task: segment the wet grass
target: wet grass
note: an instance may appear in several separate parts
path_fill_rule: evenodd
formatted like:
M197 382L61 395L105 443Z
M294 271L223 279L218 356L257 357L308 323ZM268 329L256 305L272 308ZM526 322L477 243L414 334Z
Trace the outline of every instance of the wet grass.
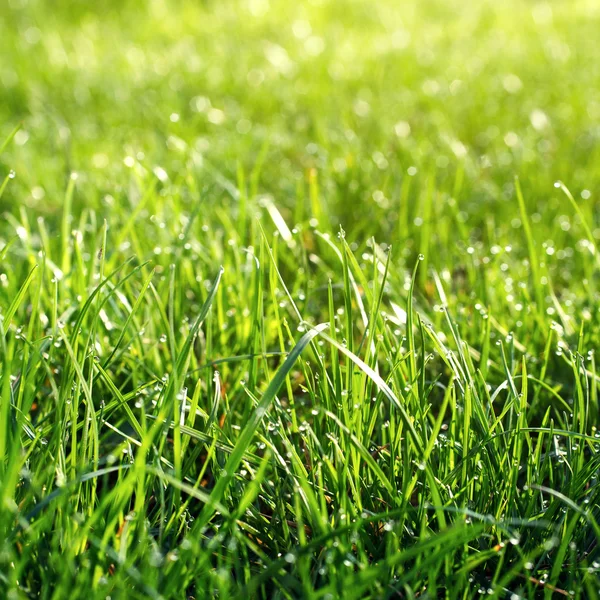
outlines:
M38 0L9 0L0 29L0 211L0 596L8 598L477 598L597 598L600 568L598 382L594 351L598 344L598 136L600 73L595 48L600 15L596 2L469 2L453 7L441 2L286 1L77 3L52 6Z

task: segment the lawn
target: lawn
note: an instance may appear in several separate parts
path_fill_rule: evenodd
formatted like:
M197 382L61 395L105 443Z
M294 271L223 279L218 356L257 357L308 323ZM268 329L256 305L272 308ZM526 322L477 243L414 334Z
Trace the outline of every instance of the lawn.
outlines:
M0 12L0 595L8 600L270 598L352 599L597 598L600 594L600 411L595 350L600 340L600 62L599 58L600 4L597 0L526 1L358 0L121 0L4 0Z

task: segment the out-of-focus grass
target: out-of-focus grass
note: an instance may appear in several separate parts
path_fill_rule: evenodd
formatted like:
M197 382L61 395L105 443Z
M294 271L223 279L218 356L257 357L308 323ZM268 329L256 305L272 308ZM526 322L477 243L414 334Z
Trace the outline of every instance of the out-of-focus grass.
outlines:
M327 193L327 207L339 221L339 203L363 201L354 209L358 217L384 203L371 198L377 189L392 198L409 165L417 166L422 178L431 174L452 180L458 164L464 164L467 185L498 216L510 209L498 201L510 196L512 175L522 170L542 209L553 194L548 183L561 178L578 190L593 187L596 174L599 68L596 61L598 10L596 2L468 2L452 8L441 2L317 2L291 6L287 2L111 3L66 2L60 10L46 2L11 2L4 16L2 32L2 119L7 124L24 119L29 142L11 153L11 166L19 172L23 186L52 185L47 174L60 186L59 173L77 168L105 186L122 172L122 156L143 151L149 164L159 163L169 172L181 166L183 141L234 179L237 160L250 170L267 142L261 190L275 194L282 205L293 205L296 178L304 179L306 169L317 168ZM481 221L483 212L468 204L470 218ZM30 163L45 157L41 172ZM551 203L552 217L561 209Z
M328 1L144 2L6 0L0 20L0 140L19 127L0 155L0 467L0 592L9 598L396 597L598 597L597 380L594 351L598 343L598 238L600 68L597 58L600 4L590 0L543 2Z

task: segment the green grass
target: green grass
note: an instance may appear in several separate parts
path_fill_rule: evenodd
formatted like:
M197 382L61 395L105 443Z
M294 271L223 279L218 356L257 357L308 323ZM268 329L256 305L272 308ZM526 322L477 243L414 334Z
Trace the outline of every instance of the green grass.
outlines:
M479 2L327 0L293 3L282 0L113 2L6 0L0 23L0 528L0 597L9 599L202 598L597 598L600 594L600 436L596 348L599 342L600 65L597 55L600 9L596 0Z

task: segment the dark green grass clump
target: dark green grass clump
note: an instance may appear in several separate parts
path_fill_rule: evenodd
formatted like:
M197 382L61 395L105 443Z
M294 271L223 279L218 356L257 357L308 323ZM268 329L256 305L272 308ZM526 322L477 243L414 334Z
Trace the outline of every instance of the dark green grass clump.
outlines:
M595 36L600 15L595 3L468 2L452 11L444 4L314 0L298 6L257 0L227 3L130 2L50 7L38 0L11 0L0 30L0 51L10 59L0 67L0 210L0 594L1 598L174 598L597 598L600 592L600 436L596 348L600 339L598 277L598 71Z

